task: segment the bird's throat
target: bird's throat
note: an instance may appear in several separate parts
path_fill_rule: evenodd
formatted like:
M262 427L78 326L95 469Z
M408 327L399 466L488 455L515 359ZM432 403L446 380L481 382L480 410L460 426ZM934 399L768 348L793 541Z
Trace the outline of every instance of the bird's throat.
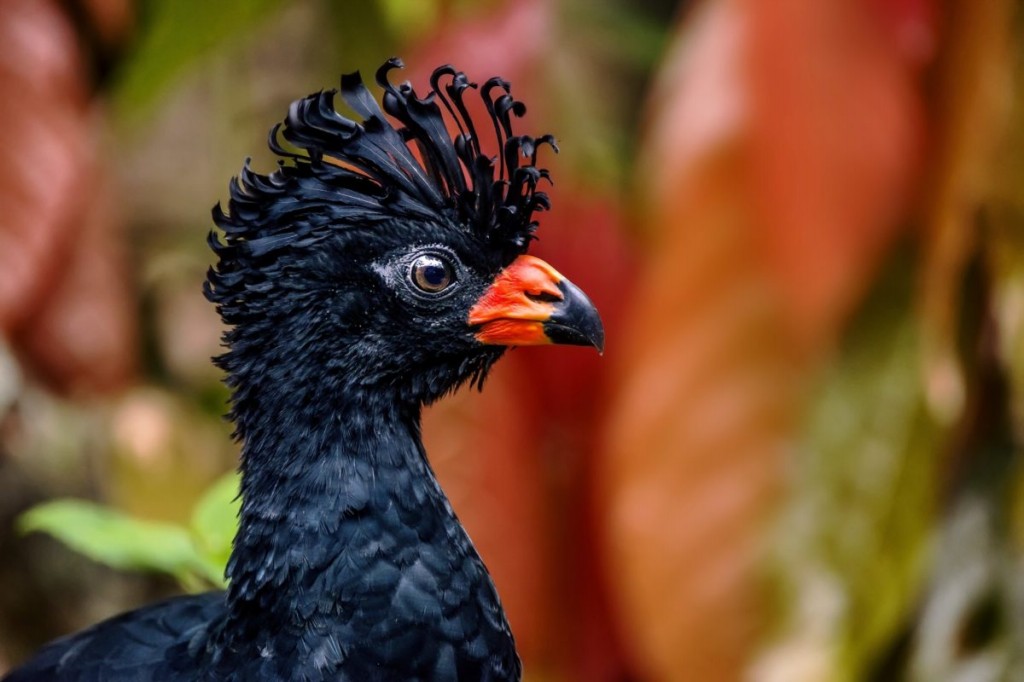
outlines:
M244 445L242 459L242 501L239 529L229 566L230 598L235 601L257 598L266 606L275 599L292 600L292 592L304 589L328 572L344 570L344 556L358 549L350 546L349 530L373 524L388 506L416 498L429 508L443 497L425 460L419 438L418 414L373 413L360 405L345 413L309 421L296 416L266 420L270 423L287 424L290 428L250 434ZM385 525L379 526L382 533L395 530ZM434 509L424 509L421 513L435 513Z
M348 629L361 627L358 614L365 612L366 628L382 619L381 610L393 609L401 576L418 570L418 564L444 564L443 574L457 567L476 598L497 600L489 576L434 477L420 441L419 412L374 414L361 407L357 415L344 413L318 421L317 426L248 434L243 450L243 498L239 529L229 566L228 621L247 624L247 639L261 637L251 631L254 622L276 627L288 622L300 637L305 626L338 620ZM283 423L298 424L298 419L286 419ZM225 633L236 629L226 622Z
M513 638L491 579L431 471L420 440L419 407L401 412L356 405L313 420L281 413L248 420L243 451L240 527L228 568L230 582L225 612L189 646L213 678L254 660L292 679L334 679L344 671L344 679L433 679L439 666L468 679L518 680L520 668ZM299 652L303 670L294 670L294 652ZM290 666L284 673L273 667L279 664Z

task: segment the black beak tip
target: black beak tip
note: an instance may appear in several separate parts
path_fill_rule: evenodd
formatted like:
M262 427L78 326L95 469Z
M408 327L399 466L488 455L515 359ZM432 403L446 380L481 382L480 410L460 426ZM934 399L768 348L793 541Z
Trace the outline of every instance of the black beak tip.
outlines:
M563 280L557 285L564 295L564 299L556 305L555 313L544 324L544 332L552 343L569 345L592 346L602 355L604 350L605 335L602 321L596 308L586 295L577 287L567 280Z

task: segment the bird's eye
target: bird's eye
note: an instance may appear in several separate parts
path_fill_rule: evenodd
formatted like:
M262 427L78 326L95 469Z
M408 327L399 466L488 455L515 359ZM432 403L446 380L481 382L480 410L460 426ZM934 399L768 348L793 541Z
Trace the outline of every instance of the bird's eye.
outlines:
M417 257L411 265L410 276L416 287L427 293L438 293L446 289L453 283L455 278L452 266L446 260L436 255L428 254Z

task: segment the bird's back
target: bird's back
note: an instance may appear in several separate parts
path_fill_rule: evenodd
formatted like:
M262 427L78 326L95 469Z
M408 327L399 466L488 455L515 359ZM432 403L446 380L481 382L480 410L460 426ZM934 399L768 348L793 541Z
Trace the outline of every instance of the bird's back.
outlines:
M1 682L116 682L142 680L195 680L195 669L190 673L179 672L176 664L188 657L189 642L224 610L224 595L220 591L207 594L179 597L142 608L100 623L86 630L55 641L45 647L26 665L11 672Z

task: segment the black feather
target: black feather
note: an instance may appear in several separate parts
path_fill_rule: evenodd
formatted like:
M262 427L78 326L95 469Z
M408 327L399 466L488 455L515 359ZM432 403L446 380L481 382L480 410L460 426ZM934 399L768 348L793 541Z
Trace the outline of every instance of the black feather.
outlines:
M215 207L214 221L223 231L223 241L212 235L210 242L221 262L209 273L206 294L231 321L244 314L251 289L263 276L252 260L299 243L314 244L332 231L356 224L382 223L390 219L448 219L454 226L477 237L504 267L526 250L537 226L534 214L549 208L548 194L538 189L539 180L550 180L547 170L536 167L538 147L546 145L557 151L553 136L532 137L514 135L513 119L524 115L526 106L512 98L510 84L499 78L489 79L480 90L496 139L497 155L486 154L465 103L466 92L478 88L463 73L446 64L432 72L429 93L420 98L410 84L392 85L388 75L403 63L394 57L379 68L375 79L383 91L383 111L366 87L358 71L341 77L341 98L363 119L360 123L342 116L333 105L336 91L323 91L292 103L286 120L271 130L269 146L285 163L268 176L254 172L247 162L240 176L231 183L228 211ZM449 133L445 118L453 121L460 132L453 137ZM298 151L288 150L281 142L281 137Z
M220 262L209 271L205 291L229 328L224 338L228 351L215 361L227 372L237 437L241 440L242 499L239 528L227 569L230 585L226 593L180 598L120 616L50 645L3 682L169 680L349 680L355 682L414 680L519 680L521 671L512 635L490 576L433 475L420 439L420 408L466 382L479 386L503 349L477 342L467 314L503 266L526 250L536 225L532 215L547 207L547 196L536 187L548 174L536 166L537 148L554 140L513 135L512 120L525 112L504 81L493 78L480 89L499 150L495 158L485 155L464 97L475 85L449 65L434 71L429 94L421 99L408 84L392 85L387 77L401 62L391 59L376 74L384 93L382 109L355 73L342 78L342 97L363 120L354 122L334 110L332 93L317 93L293 103L284 122L271 131L270 146L283 163L268 176L253 171L247 161L230 186L227 212L216 206L212 216L223 232L208 239ZM426 250L443 250L459 267L453 294L425 301L407 287L408 259ZM460 131L449 135L446 118Z

